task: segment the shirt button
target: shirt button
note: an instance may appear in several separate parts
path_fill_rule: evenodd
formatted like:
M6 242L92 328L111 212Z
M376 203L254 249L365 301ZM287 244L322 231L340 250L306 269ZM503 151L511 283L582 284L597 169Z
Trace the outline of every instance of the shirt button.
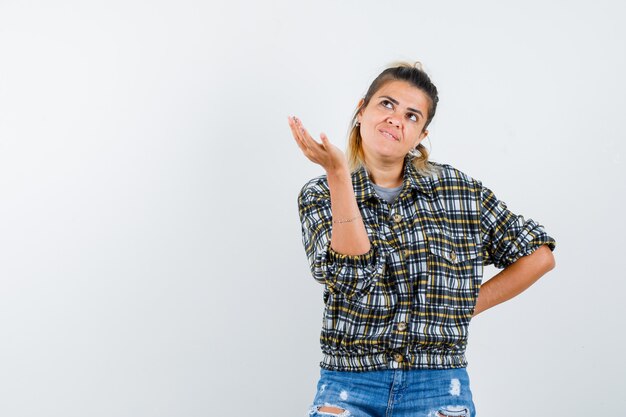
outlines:
M393 356L394 360L399 363L401 363L402 362L404 358L403 357L400 353L395 353Z
M404 258L407 258L409 255L410 251L407 249L406 249L402 251L402 254Z
M402 216L398 213L397 213L393 215L393 221L396 223L400 223L402 220Z
M451 251L449 255L449 259L453 262L455 262L457 258L457 256L455 252L453 251Z
M407 323L403 322L399 322L397 325L397 329L402 332L406 330L407 328Z
M504 201L500 201L499 205L502 209L506 209L507 207L506 203Z

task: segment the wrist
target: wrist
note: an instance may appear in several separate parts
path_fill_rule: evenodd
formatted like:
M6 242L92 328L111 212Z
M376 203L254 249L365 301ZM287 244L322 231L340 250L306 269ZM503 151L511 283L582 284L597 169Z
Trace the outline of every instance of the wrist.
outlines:
M340 165L330 168L325 168L328 179L329 178L333 177L338 178L342 178L346 176L350 177L350 173L347 164L340 164Z

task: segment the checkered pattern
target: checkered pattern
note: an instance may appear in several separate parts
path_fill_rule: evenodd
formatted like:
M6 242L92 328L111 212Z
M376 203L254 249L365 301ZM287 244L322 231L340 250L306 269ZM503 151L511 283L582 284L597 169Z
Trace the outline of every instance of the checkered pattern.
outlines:
M490 264L502 269L545 244L554 250L555 242L536 221L515 214L487 188L481 183L449 165L429 162L438 172L430 177L417 172L411 163L405 163L403 188L397 200L391 205L377 196L364 167L352 173L354 191L371 244L371 250L363 255L352 256L336 253L330 246L332 223L330 197L326 176L314 178L305 184L298 197L303 242L314 279L324 285L325 308L320 339L323 355L321 366L326 369L356 371L394 369L463 367L467 365L465 355L467 331L483 276L483 266Z

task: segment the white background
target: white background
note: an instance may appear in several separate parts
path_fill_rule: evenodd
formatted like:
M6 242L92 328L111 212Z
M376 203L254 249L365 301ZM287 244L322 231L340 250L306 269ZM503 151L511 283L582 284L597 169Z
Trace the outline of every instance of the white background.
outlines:
M302 184L323 171L303 157L291 136L285 117L295 113L317 137L322 131L343 148L351 113L373 78L392 60L421 60L440 91L440 104L427 142L435 161L452 164L490 187L514 212L539 221L556 240L556 268L522 295L477 317L470 325L469 372L479 416L578 416L615 414L625 388L624 322L624 193L626 81L624 8L619 1L456 1L391 1L231 2L220 4L203 1L1 1L0 6L0 415L77 417L202 416L213 415L306 416L319 375L322 287L311 278L302 246L296 199ZM485 280L498 271L488 267Z

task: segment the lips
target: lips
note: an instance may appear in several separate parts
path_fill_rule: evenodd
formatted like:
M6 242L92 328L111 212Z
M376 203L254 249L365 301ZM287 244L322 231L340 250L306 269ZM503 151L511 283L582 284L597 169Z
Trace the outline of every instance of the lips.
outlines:
M379 129L380 132L385 136L396 141L399 141L399 138L393 133L389 130L385 129Z

